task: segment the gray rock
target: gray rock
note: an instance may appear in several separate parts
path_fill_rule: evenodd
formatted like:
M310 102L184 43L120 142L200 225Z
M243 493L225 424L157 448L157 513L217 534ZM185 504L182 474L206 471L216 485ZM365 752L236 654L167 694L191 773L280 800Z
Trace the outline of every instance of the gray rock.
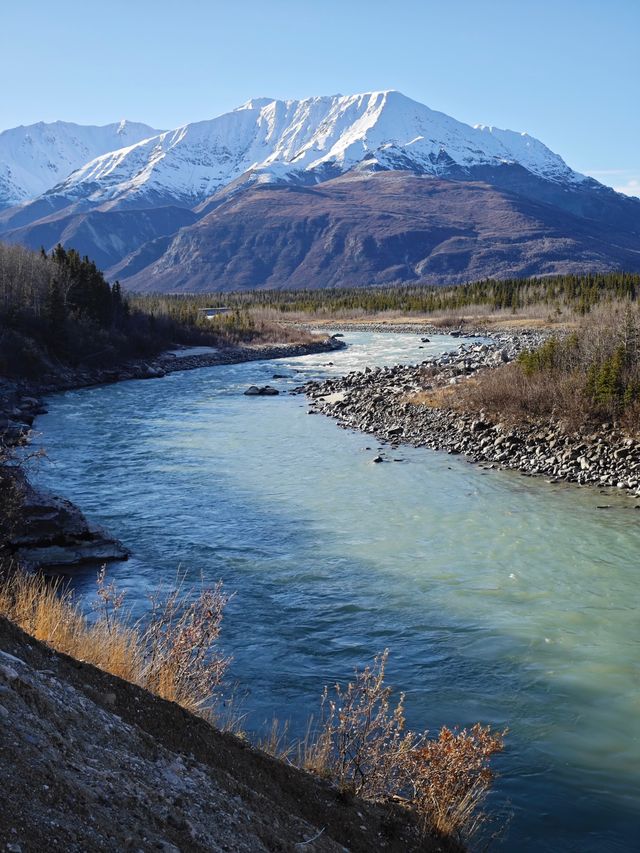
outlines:
M254 385L249 387L244 393L245 396L275 396L280 394L279 390L268 385L260 387Z
M94 541L71 541L64 545L53 545L18 549L16 553L19 560L23 564L47 570L64 569L72 568L84 565L126 560L130 553L117 540L98 539Z

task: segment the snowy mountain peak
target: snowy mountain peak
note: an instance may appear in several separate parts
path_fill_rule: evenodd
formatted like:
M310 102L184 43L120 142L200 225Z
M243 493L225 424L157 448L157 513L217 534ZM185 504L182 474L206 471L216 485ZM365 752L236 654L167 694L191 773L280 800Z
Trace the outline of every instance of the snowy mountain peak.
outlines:
M259 97L257 98L252 98L234 110L234 112L238 112L242 110L260 110L267 105L274 103L275 99L267 97Z
M530 135L483 125L470 126L411 99L394 89L349 95L334 95L292 100L254 98L227 114L162 132L126 121L103 128L83 128L62 123L17 129L0 134L0 202L15 202L47 191L73 199L87 199L96 204L127 205L143 200L153 206L171 200L191 207L236 181L314 183L353 169L409 170L421 174L463 178L475 168L518 164L532 174L555 183L579 183L586 179L571 170L560 157Z
M72 123L58 121L51 123L38 122L32 125L13 128L0 133L0 207L19 203L44 193L88 161L111 150L136 143L145 138L157 135L159 131L144 124L124 121L103 126L83 126Z

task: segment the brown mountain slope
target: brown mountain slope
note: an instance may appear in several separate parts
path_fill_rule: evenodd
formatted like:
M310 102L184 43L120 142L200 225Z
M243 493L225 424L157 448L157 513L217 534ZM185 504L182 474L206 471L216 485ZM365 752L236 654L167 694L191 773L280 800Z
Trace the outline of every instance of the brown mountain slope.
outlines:
M619 269L640 269L640 240L637 233L620 231L604 222L577 216L554 205L528 199L481 182L450 181L403 172L380 172L366 175L351 173L313 187L258 186L226 199L197 222L180 230L171 240L158 241L155 260L147 243L144 266L135 252L113 270L129 289L152 291L201 291L255 288L358 286L412 280L444 284L483 278Z
M85 211L78 206L71 206L24 226L7 232L2 237L4 241L21 244L36 250L43 246L48 252L59 243L74 248L82 255L86 254L103 269L117 263L122 257L136 251L146 243L166 235L172 235L181 227L191 224L199 217L189 209L172 206L134 210L111 210L106 207Z

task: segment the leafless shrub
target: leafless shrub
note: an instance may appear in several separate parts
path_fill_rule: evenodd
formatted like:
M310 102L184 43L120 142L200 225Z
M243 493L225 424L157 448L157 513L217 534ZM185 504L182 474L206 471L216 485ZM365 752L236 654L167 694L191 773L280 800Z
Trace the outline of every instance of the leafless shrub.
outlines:
M430 739L427 733L417 734L405 729L404 694L395 704L391 702L392 689L385 685L385 671L388 655L387 650L376 657L372 666L356 673L354 680L344 687L336 685L332 693L325 687L319 721L310 720L305 737L296 744L296 751L284 745L287 728L281 729L275 721L270 734L260 746L272 754L290 760L297 750L297 764L305 769L334 782L345 792L374 801L399 800L415 813L424 834L439 833L465 841L476 835L487 819L483 806L494 776L490 766L491 758L503 749L503 735L477 724L469 730L460 731L443 728L436 739Z
M409 732L405 732L404 699L403 694L394 708L390 706L391 688L384 685L385 669L388 655L387 651L375 658L373 665L356 674L356 678L343 689L339 684L335 685L333 697L326 688L322 700L322 714L317 738L306 751L305 766L329 776L342 788L368 799L377 800L396 792L401 782L402 768L412 747L414 736Z
M585 416L584 401L580 383L573 374L551 377L546 372L528 376L518 364L510 364L482 372L475 378L456 386L456 395L448 394L448 402L455 407L475 411L484 411L495 419L516 421L547 416L560 416L568 425L578 425L584 422Z
M53 262L39 253L31 251L19 245L11 245L0 242L0 313L15 310L23 310L27 308L37 315L42 310L50 282L54 275L55 269Z

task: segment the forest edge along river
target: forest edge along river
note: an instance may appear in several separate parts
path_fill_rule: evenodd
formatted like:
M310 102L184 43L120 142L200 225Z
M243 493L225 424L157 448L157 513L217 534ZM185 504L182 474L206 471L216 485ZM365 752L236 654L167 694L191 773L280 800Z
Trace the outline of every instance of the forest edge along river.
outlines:
M434 335L426 345L414 334L346 331L347 350L297 358L224 365L54 395L37 424L48 457L35 471L35 480L76 502L91 520L104 526L133 552L129 562L111 564L109 572L138 616L146 610L149 591L171 588L180 566L190 582L223 580L232 598L223 625L223 646L233 657L232 673L240 688L247 729L260 730L275 717L291 721L291 732L300 734L326 683L345 680L387 646L390 650L389 679L397 690L406 690L408 724L416 729L482 722L510 730L490 808L512 817L503 847L509 850L627 851L634 848L639 817L638 634L637 570L640 534L632 497L609 495L609 512L597 511L602 499L597 490L550 484L508 471L485 471L459 457L415 447L384 448L390 464L372 465L380 446L369 435L341 430L328 417L307 417L308 404L301 396L245 397L247 386L273 384L283 393L307 381L373 366L415 362L459 345L458 339ZM76 572L72 584L90 601L95 592L95 571Z

